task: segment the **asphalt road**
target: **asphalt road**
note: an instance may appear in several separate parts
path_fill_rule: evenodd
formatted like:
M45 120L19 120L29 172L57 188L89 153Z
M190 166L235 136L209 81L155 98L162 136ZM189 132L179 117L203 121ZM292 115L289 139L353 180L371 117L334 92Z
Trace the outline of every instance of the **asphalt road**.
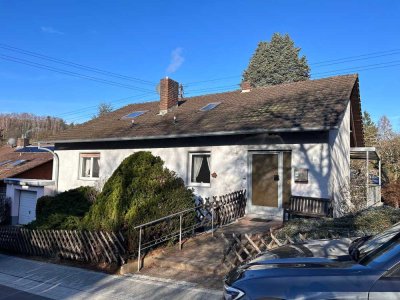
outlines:
M12 288L2 285L0 285L0 299L3 300L16 300L14 299L23 300L41 300L50 299L45 297L33 294L26 292L20 291L16 289Z
M177 281L133 274L121 276L101 273L78 268L36 261L0 254L0 300L7 299L122 299L189 299L193 300L202 299L221 299L222 292L214 290L201 288L195 284L182 281Z

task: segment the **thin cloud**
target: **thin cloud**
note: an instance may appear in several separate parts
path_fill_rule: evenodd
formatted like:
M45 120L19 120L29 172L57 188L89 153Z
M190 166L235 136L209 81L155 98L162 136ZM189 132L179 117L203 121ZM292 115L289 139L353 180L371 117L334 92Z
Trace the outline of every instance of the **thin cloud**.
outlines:
M41 29L42 32L52 34L62 35L65 33L63 32L62 32L50 26L42 26Z
M182 65L185 60L185 59L182 55L183 49L184 48L178 47L171 52L171 60L166 70L166 73L170 74L176 72Z

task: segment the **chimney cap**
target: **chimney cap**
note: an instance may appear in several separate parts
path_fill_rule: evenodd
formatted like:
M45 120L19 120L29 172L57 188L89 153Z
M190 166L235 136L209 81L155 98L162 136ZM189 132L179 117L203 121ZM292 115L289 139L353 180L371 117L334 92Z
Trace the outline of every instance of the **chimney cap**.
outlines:
M18 138L17 140L17 144L16 144L18 148L23 148L30 145L30 141L29 138Z
M241 83L241 87L242 93L245 92L250 92L252 88L252 86L250 82L251 81L242 81Z

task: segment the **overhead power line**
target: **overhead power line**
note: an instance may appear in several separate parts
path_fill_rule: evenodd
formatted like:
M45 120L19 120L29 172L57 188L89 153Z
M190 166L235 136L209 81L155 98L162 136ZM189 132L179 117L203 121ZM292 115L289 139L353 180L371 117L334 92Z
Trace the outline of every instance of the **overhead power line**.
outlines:
M311 63L310 66L315 66L316 68L320 68L335 65L342 64L350 62L373 59L387 56L398 55L400 54L400 49L394 49L390 50L375 52L358 55L345 57L337 59L333 59ZM204 83L227 80L228 79L241 78L243 75L235 75L233 76L229 76L204 80L188 82L183 84L186 87L197 85Z
M367 70L379 68L386 67L396 66L400 64L400 60L394 60L396 61L391 61L383 63L372 64L368 65L358 66L346 68L339 69L322 72L314 73L311 74L312 76L324 74L337 73L335 72L352 71L350 72L358 71Z
M82 113L83 112L93 111L93 110L98 108L99 104L89 106L74 110L58 114L56 117L65 117L77 115ZM156 92L147 92L149 93L144 93L118 99L109 101L104 101L105 103L112 104L120 104L128 100L133 99L137 99L143 96L144 96L152 94L156 94Z
M358 55L340 58L338 59L334 59L322 61L310 64L311 65L324 65L327 63L333 63L335 62L342 63L356 60L369 59L385 56L398 54L400 53L400 49L391 49L393 50L388 50L384 51L374 52Z
M338 75L337 71L338 72L343 71L350 71L348 70L357 71L363 71L377 69L387 68L391 67L400 66L400 61L393 61L385 63L365 65L357 67L342 69L327 71L330 73L335 73L336 71L336 74L329 74L332 75ZM192 93L199 92L225 90L233 87L237 87L238 85L236 84L234 85L220 86L208 88L194 90L190 90L186 92L187 95L194 94ZM93 115L93 113L89 114L86 114L75 117L73 119L69 119L70 121L77 120L78 120L89 117ZM116 101L125 100L135 97L139 97L142 95L137 95L133 96L116 100ZM318 74L324 74L327 72L321 72ZM98 106L94 106L92 107L96 107ZM317 75L317 72L316 74L313 75Z
M22 54L27 55L41 59L54 62L60 64L76 68L93 72L100 74L117 78L132 81L137 83L149 85L154 86L156 83L138 78L129 76L123 75L105 70L69 61L52 57L31 51L26 50L12 46L0 43L0 48L10 51L16 52Z
M89 114L88 112L71 117L73 118L67 117L66 119L71 122L73 122L79 120L85 119L93 116L94 114L95 116L95 111L91 111ZM135 96L140 98L137 98L137 100L145 101L143 97L140 97L140 95ZM117 109L121 108L119 107L120 108L115 108ZM142 96L144 96L143 94Z
M21 64L27 65L38 68L48 70L62 74L85 79L106 84L115 86L122 87L129 89L141 91L151 91L151 90L143 88L133 86L113 81L108 80L79 73L61 69L42 64L23 59L11 56L0 54L0 58L4 60L15 62Z
M235 84L233 85L220 86L207 88L202 89L188 90L188 91L184 93L186 94L196 92L201 92L205 91L218 90L230 88L237 87L238 85L239 84Z

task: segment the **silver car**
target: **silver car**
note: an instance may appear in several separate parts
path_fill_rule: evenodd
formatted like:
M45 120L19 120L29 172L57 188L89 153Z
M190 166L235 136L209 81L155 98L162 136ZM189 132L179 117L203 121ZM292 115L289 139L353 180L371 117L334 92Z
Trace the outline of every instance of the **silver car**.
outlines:
M312 252L307 250L306 246L283 246L267 252L246 264L230 272L224 280L224 296L226 300L247 299L400 299L400 222L392 227L378 235L360 238L353 241L348 250L350 254L332 259L326 258L313 257Z

